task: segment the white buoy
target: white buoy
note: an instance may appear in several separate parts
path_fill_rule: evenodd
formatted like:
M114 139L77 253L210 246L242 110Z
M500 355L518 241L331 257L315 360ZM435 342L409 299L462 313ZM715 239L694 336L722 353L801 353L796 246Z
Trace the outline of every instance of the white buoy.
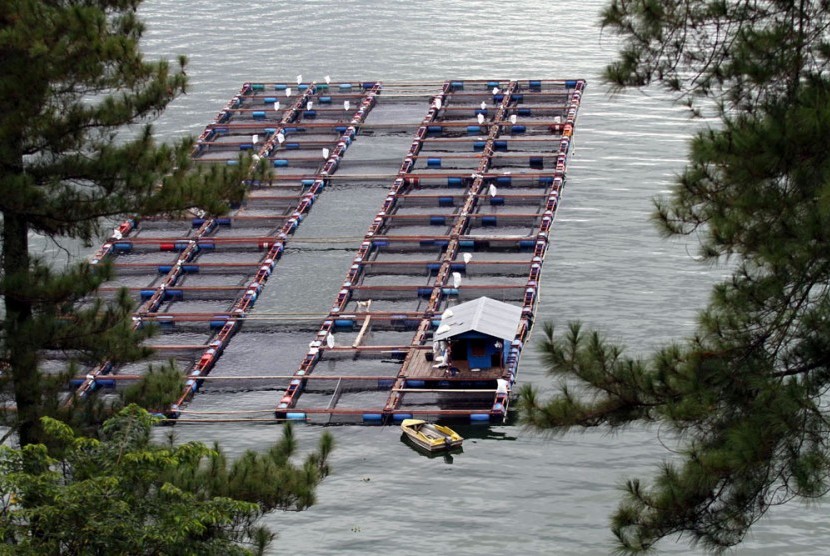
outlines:
M285 141L285 137L284 133L280 132L279 132L276 137L278 144L280 144L280 145Z
M482 101L480 107L482 110L486 109L486 105L487 106L485 101Z
M453 272L452 274L453 286L454 288L458 288L461 284L462 280L462 275L458 272Z
M449 308L442 313L441 317L442 321L453 316L453 311ZM437 343L436 341L436 345L438 345Z
M553 120L554 123L557 124L561 123L561 119L560 116L555 116Z
M488 191L488 193L490 197L494 197L497 193L497 189L495 185L494 184L490 184Z
M259 161L261 158L258 154L254 153L252 156L252 160L256 163L259 162Z
M118 240L122 239L123 235L121 231L117 228L113 230L112 237L116 240Z
M326 75L324 79L325 79L326 84L330 84L331 79L329 75Z
M477 119L479 124L483 124L485 120L485 118L483 114L479 113L477 116Z
M335 338L333 333L329 333L326 338L326 343L329 348L331 348L335 347Z
M278 100L274 102L274 106L273 106L275 111L279 111L280 109L280 103Z
M255 146L259 141L259 137L258 134L254 134L253 136L252 134L252 142Z
M298 85L302 83L302 75L297 75L297 83Z
M512 124L516 124L517 120L517 116L516 114L512 114L510 117L510 121Z
M462 258L463 258L465 264L467 264L472 260L473 256L471 253L467 252L466 252L462 254Z
M306 105L306 110L311 110L313 106L313 102L309 100Z
M499 89L498 87L494 87L492 91L492 92L494 95L499 93Z
M286 97L290 97L291 95L291 88L289 87L290 88L286 88Z
M437 110L440 110L442 106L442 102L440 98L436 98L434 101L434 105Z
M349 100L345 100L343 103L344 110L349 110L350 108L350 102Z
M322 156L325 160L326 159L328 158L330 153L329 149L324 147L323 149L322 147Z

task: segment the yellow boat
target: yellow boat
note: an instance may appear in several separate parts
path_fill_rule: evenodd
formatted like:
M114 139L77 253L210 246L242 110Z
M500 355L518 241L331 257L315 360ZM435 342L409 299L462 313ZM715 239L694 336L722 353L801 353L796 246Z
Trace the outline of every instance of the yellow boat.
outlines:
M406 437L419 447L430 452L449 450L456 448L461 447L464 438L448 427L427 422L423 420L415 419L404 419L401 424L401 428Z

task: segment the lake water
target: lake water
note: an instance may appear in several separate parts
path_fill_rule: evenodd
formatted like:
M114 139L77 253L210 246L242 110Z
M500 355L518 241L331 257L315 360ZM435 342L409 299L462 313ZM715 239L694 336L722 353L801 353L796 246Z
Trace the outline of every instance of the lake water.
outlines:
M687 141L697 125L658 92L630 92L610 98L598 75L615 54L616 39L597 28L601 0L517 0L512 2L429 0L417 2L374 0L237 3L217 0L148 0L140 11L148 27L144 47L150 58L189 55L190 94L175 103L156 125L161 138L199 133L244 81L331 77L335 80L434 80L474 78L584 78L589 81L578 120L566 191L553 232L544 275L538 320L582 320L629 345L637 353L691 333L712 284L724 275L724 270L702 266L693 260L694 244L661 240L649 221L653 196L665 192L683 165ZM634 427L614 435L602 430L547 439L512 425L459 429L469 440L451 462L423 457L401 442L397 427L331 427L338 444L331 461L333 473L318 489L318 503L306 512L273 514L266 522L280 534L272 553L312 555L339 554L608 554L614 547L607 523L620 498L618 487L627 477L646 477L669 453L661 443L660 430ZM772 510L735 553L748 555L825 554L830 535L825 508L793 504ZM262 448L281 434L277 425L179 425L174 429L181 440L219 441L230 453ZM265 287L269 304L289 311L295 298L304 311L326 311L352 257L347 250L345 257L330 256L317 291L281 296L275 279ZM308 219L360 209L374 215L383 191L362 206L355 196L323 194ZM533 349L525 349L518 382L546 385L543 367ZM244 405L245 393L227 393L200 401L201 406L238 407ZM301 425L297 434L305 446L312 447L323 429ZM669 540L659 547L666 553L690 553L688 545ZM253 349L240 355L253 366L262 363ZM358 221L354 235L363 235L369 218Z

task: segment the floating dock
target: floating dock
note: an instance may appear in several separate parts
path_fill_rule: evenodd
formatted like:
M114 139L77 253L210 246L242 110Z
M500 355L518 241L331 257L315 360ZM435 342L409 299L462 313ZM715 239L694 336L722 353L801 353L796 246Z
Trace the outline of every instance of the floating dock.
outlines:
M270 176L249 183L245 201L227 216L215 218L196 213L185 219L128 220L119 225L91 261L113 260L117 278L99 289L102 297L126 287L139 305L132 319L136 328L154 323L163 333L151 339L159 359L174 359L188 382L167 417L181 421L290 419L319 423L394 423L410 417L499 423L506 417L521 352L531 330L538 300L540 276L562 192L577 114L585 84L584 80L459 80L442 82L246 83L201 134L192 154L197 164L268 164ZM326 312L257 312L257 299L296 295L275 284L288 251L298 257L295 267L309 265L328 248L355 250ZM339 234L338 221L314 219L314 205L327 190L364 191L369 186L380 203L362 238ZM216 412L191 410L195 395L220 386L270 393L272 404ZM121 368L105 361L72 383L80 397L137 379L143 371L136 365ZM223 356L235 338L250 333L269 344L255 368L223 367ZM317 235L297 233L300 226L316 230ZM334 217L348 221L353 215L345 210ZM319 296L312 284L304 294Z

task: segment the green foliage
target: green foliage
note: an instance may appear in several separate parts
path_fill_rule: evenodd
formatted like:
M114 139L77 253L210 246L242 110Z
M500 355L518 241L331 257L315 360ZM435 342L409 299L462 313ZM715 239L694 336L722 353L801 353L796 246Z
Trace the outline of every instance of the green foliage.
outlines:
M50 418L43 418L44 432L52 448L33 443L18 450L0 446L0 536L13 554L261 554L276 535L256 523L263 513L275 509L303 509L313 502L313 490L325 476L326 451L318 450L299 467L290 462L296 448L289 425L284 428L284 438L264 454L249 452L230 466L218 446L211 449L200 443L160 446L149 441L154 418L136 406L129 406L103 425L99 440L76 436L68 426ZM320 442L330 448L331 436L326 432Z
M211 214L221 213L243 194L242 181L248 165L196 167L189 157L194 140L187 138L170 145L156 144L150 122L187 88L184 57L175 64L145 61L138 45L144 29L135 12L141 0L109 0L53 2L23 0L3 3L0 12L0 58L4 61L0 80L0 204L3 250L0 290L6 310L0 331L0 362L13 386L21 442L38 442L40 415L55 414L49 407L51 385L41 372L40 355L43 350L59 350L81 365L108 359L116 363L142 359L148 352L139 346L145 331L133 331L128 318L133 307L126 293L108 302L80 303L112 274L105 264L77 263L58 273L29 254L29 234L77 239L89 245L104 232L104 223L118 218L182 212L197 207Z
M548 325L541 345L550 373L560 378L560 394L544 401L534 388L523 388L519 403L524 423L541 430L563 432L575 427L603 426L618 427L634 422L656 422L679 438L678 457L660 469L649 484L631 479L625 486L625 498L611 522L622 552L650 551L660 539L678 533L716 553L735 545L770 507L797 498L818 498L830 490L830 454L827 406L821 400L830 385L830 134L830 82L825 71L830 50L824 30L830 13L825 2L662 2L613 0L605 12L603 24L624 36L625 47L607 74L613 85L635 87L656 81L693 106L710 101L720 112L720 126L699 132L691 144L689 164L667 199L658 199L654 219L665 236L696 234L702 260L711 264L731 258L736 266L731 278L715 286L708 306L700 314L696 336L637 359L624 354L624 349L575 323L561 336Z

